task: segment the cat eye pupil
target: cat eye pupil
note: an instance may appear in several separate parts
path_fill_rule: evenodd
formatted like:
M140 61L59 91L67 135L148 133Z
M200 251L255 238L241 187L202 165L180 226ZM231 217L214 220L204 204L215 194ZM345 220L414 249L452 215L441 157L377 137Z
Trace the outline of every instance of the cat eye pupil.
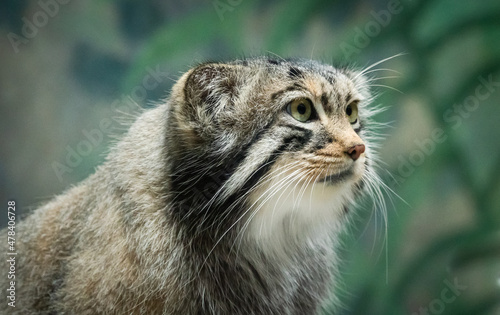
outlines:
M352 112L352 108L350 104L349 106L347 106L346 110L346 114L349 116L351 116Z
M298 113L302 115L306 113L307 109L305 105L301 103L301 104L298 105L297 109Z

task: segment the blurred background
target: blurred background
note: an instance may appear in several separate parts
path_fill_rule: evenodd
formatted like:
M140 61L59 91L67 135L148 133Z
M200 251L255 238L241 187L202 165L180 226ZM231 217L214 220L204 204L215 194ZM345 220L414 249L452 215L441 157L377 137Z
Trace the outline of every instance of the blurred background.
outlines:
M205 1L115 0L86 1L70 0L3 0L0 5L0 128L1 132L0 173L0 195L6 212L7 200L16 200L18 211L25 213L88 176L104 159L108 147L126 128L127 123L140 108L150 107L166 98L172 85L181 74L197 63L209 60L223 60L262 54L310 58L333 64L351 65L361 69L381 60L403 53L375 67L373 89L378 96L375 102L388 108L375 119L390 125L381 131L385 138L380 144L381 163L379 172L386 183L387 218L368 201L358 210L352 226L343 237L342 264L336 289L341 303L336 314L500 314L500 131L500 4L499 0L467 1L440 0L342 1L287 1L211 0ZM332 314L334 307L326 306L324 314ZM1 215L0 224L6 226L7 216Z

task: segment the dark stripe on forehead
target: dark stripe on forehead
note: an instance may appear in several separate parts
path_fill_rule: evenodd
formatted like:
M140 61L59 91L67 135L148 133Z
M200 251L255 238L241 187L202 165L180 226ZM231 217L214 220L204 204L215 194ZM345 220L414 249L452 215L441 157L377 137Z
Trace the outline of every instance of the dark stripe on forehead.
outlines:
M323 93L321 97L321 102L323 106L324 110L328 104L328 98L326 94L327 93Z
M324 74L323 76L330 84L335 85L336 80L334 75L329 73L328 74Z
M335 95L337 103L336 105L338 106L342 106L343 104L343 99L340 93L336 92L338 93L335 93Z
M352 93L350 92L348 92L345 98L346 105L347 104L348 104L352 97Z
M296 79L302 77L303 75L302 71L295 67L291 66L289 69L288 74L291 79Z
M269 58L268 60L267 58L267 61L269 64L278 65L279 63L277 60Z

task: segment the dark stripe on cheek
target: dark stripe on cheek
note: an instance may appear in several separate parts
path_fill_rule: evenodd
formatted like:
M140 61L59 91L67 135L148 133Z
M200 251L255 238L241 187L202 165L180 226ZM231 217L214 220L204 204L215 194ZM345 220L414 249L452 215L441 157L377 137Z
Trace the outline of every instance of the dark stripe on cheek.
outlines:
M327 143L321 140L315 143L314 143L310 149L308 149L307 153L314 153L319 150L323 149L326 145Z
M276 161L281 154L285 152L292 152L297 151L303 148L310 140L312 136L313 132L309 130L305 130L307 131L296 134L290 135L284 138L281 145L272 152L266 160L258 167L256 172L248 179L242 189L243 193L252 188L252 187L257 184L261 177L265 175L269 171Z
M293 130L304 132L308 132L309 130L305 128L295 125L290 124L286 124L280 123L282 124L277 124L278 127L282 127L289 128Z
M277 149L282 151L280 152L289 151L297 151L301 149L309 143L312 137L313 133L311 130L307 130L303 131L299 134L293 134L285 138L284 137L283 144Z

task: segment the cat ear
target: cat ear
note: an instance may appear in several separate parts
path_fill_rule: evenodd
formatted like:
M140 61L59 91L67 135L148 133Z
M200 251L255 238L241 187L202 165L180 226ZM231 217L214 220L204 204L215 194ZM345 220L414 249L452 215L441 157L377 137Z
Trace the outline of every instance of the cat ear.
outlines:
M192 71L185 82L184 91L185 100L188 105L195 108L202 108L210 115L232 104L237 94L238 85L238 71L240 71L241 67L234 65L220 64L212 63L210 64L204 64L199 66Z

